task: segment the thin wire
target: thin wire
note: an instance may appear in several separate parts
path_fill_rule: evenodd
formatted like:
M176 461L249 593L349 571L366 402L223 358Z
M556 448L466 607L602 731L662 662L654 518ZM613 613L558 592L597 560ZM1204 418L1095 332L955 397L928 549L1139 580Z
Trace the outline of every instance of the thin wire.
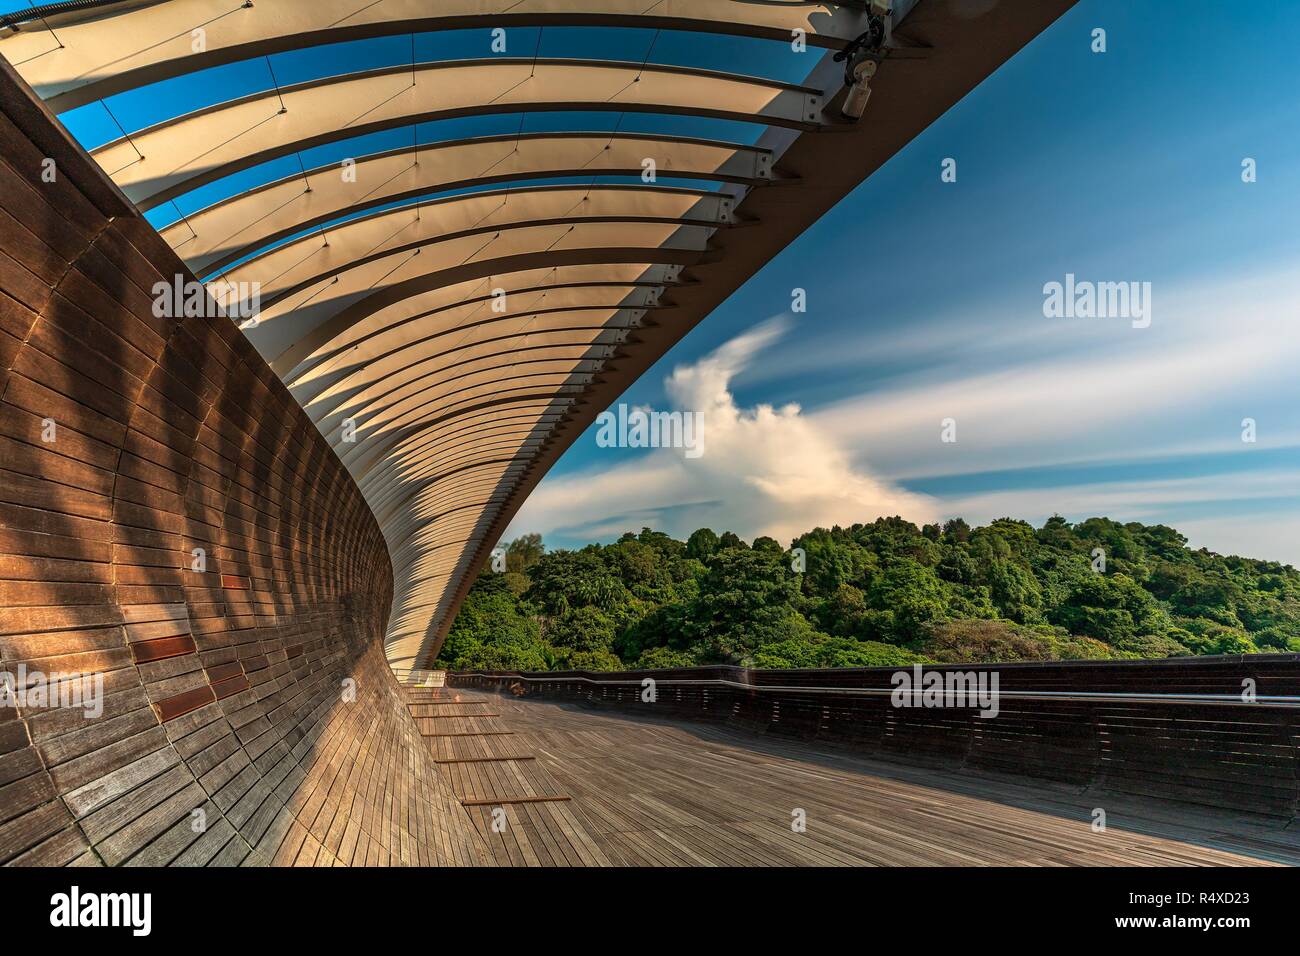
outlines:
M192 238L197 238L197 234L186 216L182 212L174 199L171 199L171 204L181 219L189 229L192 234Z
M612 143L619 133L622 123L626 115L626 111L621 111L615 125L614 129L611 133L606 145L607 147L612 144Z
M533 79L540 52L540 48L545 27L541 26L538 31L537 41L530 69L529 79ZM517 152L528 113L524 111L521 115L512 154ZM514 185L507 187L505 195L507 202Z
M528 113L522 112L520 118L515 143L510 155L518 152L519 144L522 137L522 133ZM514 188L514 180L511 180L505 191L503 201L503 205L508 201Z
M517 152L519 143L521 139L524 126L528 114L525 110L521 115L515 143L512 152Z
M287 107L284 102L283 97L270 60L269 55L263 57L264 58L281 107L281 112L287 112Z
M364 253L359 258L364 258L385 245L393 238L400 233L410 228L413 223L408 223L400 226L379 242L373 245Z
M379 283L382 282L409 262L414 258L419 255L422 250L418 247L409 256L378 279L367 288L372 288Z
M65 48L65 46L50 25L44 15L40 12L40 8L36 6L34 0L29 0L29 4L37 13L37 15L45 27L51 34L58 44L59 49Z
M324 283L309 296L301 302L294 306L294 310L300 309L304 307L318 295L330 286L339 282L339 276L334 276L329 282Z
M646 54L637 73L638 81L648 62L661 33L661 29L656 29L655 33L652 39Z
M278 212L286 206L295 201L301 198L304 193L297 193L290 197L289 199L231 233L222 239L218 245L226 243L231 239L255 225Z
M274 283L311 257L319 253L322 249L318 248L310 251L305 255L284 269L279 273L263 284L268 286ZM280 248L289 248L287 246ZM224 269L222 274L224 276Z
M661 32L660 28L656 29L639 69L632 82L638 83L649 61ZM617 135L626 116L626 111L621 111L605 148L608 149ZM628 84L606 100L607 103L626 90L632 84ZM650 9L659 4L654 4Z
M548 245L544 251L549 251L575 229L576 225L570 225L568 228L549 245Z
M416 66L416 51L414 33L410 34L412 88L417 87ZM413 166L418 166L418 122L412 125L413 147ZM420 218L420 214L422 203L417 205L416 212L416 216L417 222Z
M312 188L302 159L300 151L295 151L295 156L297 159L300 167L300 171L306 187L306 192L311 192Z
M530 71L530 80L535 74L535 69L538 59L540 48L545 27L541 26L539 29L535 51Z
M356 202L362 202L378 191L382 189L399 177L413 169L417 164L414 163L399 170L387 179L375 186L357 199ZM420 203L423 204L423 198Z
M136 152L141 161L145 158L121 124L103 99L99 101L124 138Z

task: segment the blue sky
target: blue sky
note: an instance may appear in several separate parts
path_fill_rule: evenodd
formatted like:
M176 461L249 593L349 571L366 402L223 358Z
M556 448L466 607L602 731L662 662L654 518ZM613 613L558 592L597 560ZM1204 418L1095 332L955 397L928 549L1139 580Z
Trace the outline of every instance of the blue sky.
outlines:
M1227 11L1212 3L1123 3L1083 2L940 119L728 300L630 390L624 401L661 408L726 405L705 421L705 454L691 462L672 452L598 448L590 430L546 478L507 534L540 529L552 545L570 545L648 524L681 534L700 524L788 536L807 524L870 520L872 506L919 520L961 514L976 522L1007 514L1037 523L1056 511L1075 521L1095 515L1175 525L1198 547L1300 563L1300 335L1300 160L1299 6L1260 3ZM1070 274L1089 280L1152 282L1152 323L1140 330L1124 319L1050 319L1043 317L1043 285ZM675 397L668 377L678 368L678 385L727 342L745 352L724 381ZM808 289L808 312L789 315L791 288ZM950 416L957 422L957 442L940 442L940 421ZM957 182L940 182L940 163L957 159ZM1090 52L1094 27L1106 29L1107 52ZM1257 182L1242 183L1242 159L1256 159ZM1257 442L1242 442L1242 419L1256 420Z
M813 524L850 523L897 512L920 522L960 514L975 522L1007 514L1038 523L1052 513L1169 523L1212 549L1300 563L1300 417L1297 400L1300 187L1299 8L1288 4L1084 0L881 169L706 319L623 397L628 403L705 411L705 455L689 461L676 451L598 448L589 430L546 477L506 535L541 530L552 547L607 539L648 524L681 536L702 525L787 538ZM578 56L731 68L790 81L802 80L813 61L782 43L635 30L545 30L513 29L507 55ZM506 115L421 124L419 142L546 129L655 131L752 142L760 127L709 120L610 113ZM130 132L173 114L269 87L266 60L229 65L109 99L112 114ZM1071 273L1084 280L1151 282L1152 325L1138 330L1125 320L1044 318L1043 285ZM411 39L401 36L278 55L271 62L279 84L411 60ZM289 156L182 196L176 205L185 215L248 186L297 173L298 159ZM415 57L422 61L489 55L485 30L416 36ZM409 128L330 144L302 153L307 167L410 143ZM105 107L93 103L62 117L88 147L117 137ZM789 313L794 287L808 290L807 312ZM940 421L956 419L957 442L940 442ZM1091 52L1091 30L1106 29L1107 52ZM179 214L168 204L149 215L161 227ZM1258 441L1241 442L1241 421L1256 420ZM956 159L957 182L940 182L941 163ZM1258 182L1242 183L1241 162L1257 162Z

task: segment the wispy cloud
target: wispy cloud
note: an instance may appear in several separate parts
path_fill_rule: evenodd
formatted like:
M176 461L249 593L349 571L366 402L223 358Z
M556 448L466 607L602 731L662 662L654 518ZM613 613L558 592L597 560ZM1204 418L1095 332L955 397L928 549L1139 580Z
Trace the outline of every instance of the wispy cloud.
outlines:
M958 515L977 525L1006 515L1039 524L1055 513L1075 522L1102 515L1118 520L1170 524L1187 537L1192 547L1205 547L1221 553L1283 561L1300 566L1300 516L1294 510L1300 502L1300 471L1288 467L1247 474L1234 473L1151 481L1127 480L1055 485L1041 488L1009 488L943 498L942 506L944 517Z
M787 540L812 526L868 521L882 514L901 514L917 522L959 515L976 522L1006 515L1036 522L1058 511L1075 521L1095 515L1173 524L1203 547L1300 562L1300 546L1271 528L1295 526L1297 473L1226 462L1229 457L1300 445L1300 419L1290 401L1300 356L1294 303L1300 300L1300 277L1273 272L1236 281L1157 288L1152 328L1135 330L1126 322L1050 320L1041 316L960 321L947 314L933 317L928 331L909 328L881 338L880 351L899 370L883 383L875 377L852 381L856 387L821 408L737 404L733 382L786 382L786 393L819 382L812 368L820 361L827 376L850 366L854 356L815 342L818 327L778 316L733 339L696 362L677 367L663 384L674 408L703 411L705 456L690 462L674 451L612 452L585 470L548 477L521 511L511 531L539 530L572 540L605 539L646 524L681 536L702 525ZM1081 479L1065 466L1058 480L1044 482L1044 467L1101 463L1095 478ZM1257 418L1258 442L1241 442L1241 419ZM957 442L940 441L944 418L957 421ZM1192 459L1210 464L1191 479L1178 470ZM904 487L923 483L945 491L923 496Z
M1051 324L1064 333L1087 337L1088 349L1076 355L1012 352L957 368L924 366L886 390L862 391L817 410L812 418L840 444L870 456L873 468L895 480L1080 461L1148 457L1246 448L1239 438L1242 417L1258 417L1258 446L1267 447L1297 442L1296 416L1286 406L1300 356L1300 337L1295 335L1295 304L1300 298L1300 284L1294 276L1274 275L1263 280L1189 289L1157 301L1155 321L1150 329L1133 329L1119 322L1101 344L1085 320L1051 320L1037 316L1035 325ZM940 420L951 417L957 421L957 443L940 443Z

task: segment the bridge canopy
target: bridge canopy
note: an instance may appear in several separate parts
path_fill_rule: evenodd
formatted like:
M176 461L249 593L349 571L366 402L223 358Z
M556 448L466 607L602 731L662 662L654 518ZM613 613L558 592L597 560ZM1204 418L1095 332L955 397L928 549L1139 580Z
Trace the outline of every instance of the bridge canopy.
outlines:
M0 16L0 51L53 112L79 121L93 113L114 131L89 153L240 327L345 463L380 523L395 573L385 653L399 677L430 666L468 588L529 491L602 409L762 265L1069 4L1003 3L972 18L942 3L750 3L731 0L474 0L357 2L353 0L71 0ZM845 53L869 47L877 67L872 104L860 120L845 115Z

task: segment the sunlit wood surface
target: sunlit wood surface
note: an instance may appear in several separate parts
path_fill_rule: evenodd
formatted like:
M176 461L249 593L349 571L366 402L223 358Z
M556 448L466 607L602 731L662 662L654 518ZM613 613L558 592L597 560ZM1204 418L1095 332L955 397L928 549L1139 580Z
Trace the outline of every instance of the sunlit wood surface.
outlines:
M564 703L470 690L439 691L469 703L436 708L462 715L478 711L502 716L472 719L466 727L496 730L496 736L427 737L439 761L440 765L457 797L480 804L466 807L499 865L629 865L634 866L787 865L971 866L982 865L1075 865L1092 866L1297 864L1300 860L1300 838L1261 820L1055 785L1002 779L871 760L799 742L749 735L711 724L641 718ZM420 720L423 733L443 733L462 720ZM1106 810L1106 832L1093 831L1093 811ZM796 809L806 812L806 831L792 829ZM530 797L551 797L543 802L509 802Z

